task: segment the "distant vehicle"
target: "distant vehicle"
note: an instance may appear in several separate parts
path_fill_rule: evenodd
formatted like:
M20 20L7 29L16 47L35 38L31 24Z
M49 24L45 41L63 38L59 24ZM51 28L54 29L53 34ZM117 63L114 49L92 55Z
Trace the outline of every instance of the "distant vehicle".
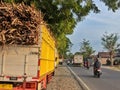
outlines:
M96 75L99 79L100 77L100 76L102 73L101 68L94 68L94 75L96 78Z
M63 59L61 59L63 58L59 59L59 64L62 65L63 63Z
M59 63L59 55L57 49L55 49L55 61L54 65L55 63L55 68L57 68Z
M81 66L83 63L83 55L77 54L75 54L74 57L73 61L73 65Z
M88 69L92 66L94 62L93 59L89 58L87 58L83 60L84 64L84 67L88 68Z
M84 68L85 66L88 70L90 67L90 63L88 59L86 60L84 60Z
M70 60L67 60L67 65L70 65L71 61L70 63Z
M120 59L115 59L113 62L114 65L120 65Z

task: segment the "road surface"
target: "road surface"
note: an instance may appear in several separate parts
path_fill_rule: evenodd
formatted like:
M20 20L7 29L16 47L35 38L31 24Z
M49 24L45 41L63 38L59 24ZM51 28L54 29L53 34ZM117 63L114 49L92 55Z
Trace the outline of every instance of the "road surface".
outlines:
M71 67L73 66L69 67L74 71L72 72L75 72L82 80L88 87L90 90L120 90L120 71L116 71L108 69L102 68L102 73L103 73L100 78L97 78L93 76L93 70L92 66L89 70L83 67Z

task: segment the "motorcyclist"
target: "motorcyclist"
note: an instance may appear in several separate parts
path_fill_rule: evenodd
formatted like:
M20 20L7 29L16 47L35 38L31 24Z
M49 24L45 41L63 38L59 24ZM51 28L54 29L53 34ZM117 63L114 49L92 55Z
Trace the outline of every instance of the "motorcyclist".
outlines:
M101 63L97 57L95 57L94 60L95 60L94 65L94 75L96 71L96 70L100 68L101 68Z
M88 70L90 66L89 60L87 59L85 59L84 64L84 68L85 66Z

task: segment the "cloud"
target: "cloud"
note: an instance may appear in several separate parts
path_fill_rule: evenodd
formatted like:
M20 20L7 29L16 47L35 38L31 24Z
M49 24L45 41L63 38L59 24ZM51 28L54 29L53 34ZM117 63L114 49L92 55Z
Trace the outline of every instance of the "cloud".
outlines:
M86 17L83 21L78 23L75 29L73 34L68 36L72 43L74 44L72 48L72 52L74 53L78 51L79 51L80 47L80 41L81 43L84 38L85 38L85 39L90 41L92 47L98 52L98 51L102 51L104 50L102 45L101 44L101 38L105 32L112 33L118 33L120 36L120 18L119 20L120 15L120 11L118 11L114 13L112 11L108 11L107 8L108 7L103 6L103 4L102 3L98 3L99 8L100 6L101 12L102 13L97 14L91 13L87 16ZM95 0L97 1L99 0Z
M100 23L106 25L118 26L120 24L117 22L120 22L120 20L118 16L120 14L111 14L105 13L107 14L103 14L90 16L88 18L86 18L92 22L95 22Z

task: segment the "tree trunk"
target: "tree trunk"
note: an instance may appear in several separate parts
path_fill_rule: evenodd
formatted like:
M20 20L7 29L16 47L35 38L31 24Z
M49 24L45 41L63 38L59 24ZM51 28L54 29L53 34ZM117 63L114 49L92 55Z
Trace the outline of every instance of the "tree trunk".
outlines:
M113 66L113 51L110 51L110 56L111 66Z
M111 58L111 66L113 66L113 58Z

